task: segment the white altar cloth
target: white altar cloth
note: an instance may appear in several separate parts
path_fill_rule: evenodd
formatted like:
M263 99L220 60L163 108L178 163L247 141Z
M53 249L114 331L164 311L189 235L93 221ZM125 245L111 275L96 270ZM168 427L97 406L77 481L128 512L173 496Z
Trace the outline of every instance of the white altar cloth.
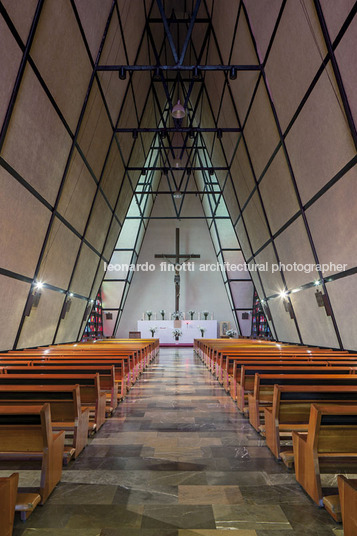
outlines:
M151 338L152 336L150 329L156 326L157 330L153 338L160 338L160 344L176 344L172 331L173 331L175 322L180 324L179 328L183 332L179 339L179 344L193 344L193 339L202 337L199 327L205 328L204 338L217 338L217 320L182 320L178 321L170 320L146 320L142 321L138 321L138 329L141 333L141 338Z

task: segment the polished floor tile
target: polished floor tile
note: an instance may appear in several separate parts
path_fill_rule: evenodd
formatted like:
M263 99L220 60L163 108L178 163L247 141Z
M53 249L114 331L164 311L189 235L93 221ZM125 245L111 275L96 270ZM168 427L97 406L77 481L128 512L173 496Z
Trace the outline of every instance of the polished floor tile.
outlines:
M17 520L13 536L279 536L342 536L341 525L336 524L325 511L316 507L296 482L294 474L274 459L261 436L253 429L234 403L190 349L164 348L155 362L143 374L113 415L92 439L79 458L63 469L61 482L43 507L38 507L25 524ZM40 472L35 465L28 470L15 464L14 468L20 469L20 486L39 486ZM323 485L335 485L334 475L323 475ZM10 473L1 465L0 477Z

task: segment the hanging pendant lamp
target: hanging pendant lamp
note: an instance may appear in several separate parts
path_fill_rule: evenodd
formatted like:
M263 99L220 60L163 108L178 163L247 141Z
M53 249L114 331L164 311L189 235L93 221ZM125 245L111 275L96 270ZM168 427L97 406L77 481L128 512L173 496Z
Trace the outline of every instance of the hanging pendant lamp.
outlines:
M180 102L180 100L178 100L177 104L173 106L171 114L173 118L178 119L182 119L185 115L185 110L183 106Z

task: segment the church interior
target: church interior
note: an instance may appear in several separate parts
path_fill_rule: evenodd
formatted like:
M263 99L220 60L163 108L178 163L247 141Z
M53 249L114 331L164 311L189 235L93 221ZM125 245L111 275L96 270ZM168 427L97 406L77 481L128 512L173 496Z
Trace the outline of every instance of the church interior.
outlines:
M353 230L357 224L357 2L353 0L0 0L0 289L4 299L0 317L0 536L357 536L357 239Z

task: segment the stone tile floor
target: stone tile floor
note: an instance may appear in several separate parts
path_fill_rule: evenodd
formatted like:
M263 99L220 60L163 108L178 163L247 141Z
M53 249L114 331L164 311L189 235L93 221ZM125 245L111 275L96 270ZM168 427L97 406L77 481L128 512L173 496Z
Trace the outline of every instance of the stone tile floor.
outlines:
M166 348L160 350L160 355L143 375L113 416L93 439L79 458L63 470L62 480L45 505L38 508L25 524L17 520L13 536L253 536L339 536L343 534L341 526L335 523L325 511L315 506L295 481L294 475L272 457L263 440L238 411L236 406L189 348ZM20 472L20 485L32 486L37 483L39 472L34 469Z

